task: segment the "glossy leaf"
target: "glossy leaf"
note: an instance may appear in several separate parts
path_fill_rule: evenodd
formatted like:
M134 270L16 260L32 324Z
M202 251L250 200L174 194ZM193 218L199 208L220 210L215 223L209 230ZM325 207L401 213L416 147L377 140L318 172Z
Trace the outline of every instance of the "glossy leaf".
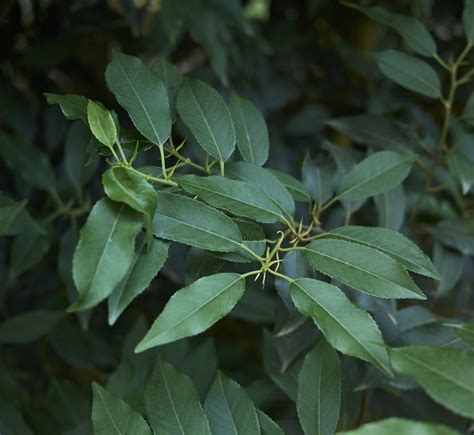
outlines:
M474 370L474 354L450 348L436 348L428 346L417 345L391 349L389 351L394 370L398 375L414 377L425 391L436 401L456 413L468 418L473 418L474 414Z
M92 411L92 419L95 435L151 435L152 433L145 420L125 402L109 393L98 384L94 382L92 385L93 394Z
M425 299L426 297L410 277L401 264L385 253L367 246L346 241L333 239L321 239L312 242L304 248L305 257L311 266L317 270L351 287L377 297L386 298L404 298Z
M130 303L149 286L151 282L161 269L168 255L168 245L160 240L152 239L148 248L145 237L138 241L132 262L125 276L109 297L108 302L109 324L113 325L119 316Z
M104 109L98 104L90 100L89 101L87 107L87 113L88 121L91 131L97 140L109 148L113 148L117 138L117 129L111 114L110 112Z
M189 286L180 290L173 295L146 335L137 346L136 352L141 352L150 348L175 341L181 338L196 335L206 330L223 317L229 313L242 296L245 289L245 280L239 274L231 273L222 273L201 278Z
M211 434L208 422L200 402L198 392L196 388L189 377L178 371L170 364L166 362L160 357L154 370L145 387L144 400L148 419L154 433L161 434L204 434Z
M85 97L77 95L70 94L58 95L60 94L45 93L44 96L46 97L47 103L51 105L56 104L60 106L61 110L66 118L70 120L83 120L87 125L88 121L87 114L87 109L88 101Z
M226 169L226 176L238 180L244 181L254 186L270 197L275 204L288 216L293 216L295 211L295 205L293 199L283 184L266 169L246 162L236 162L229 165Z
M385 192L399 184L408 176L413 162L413 157L408 154L403 154L390 151L383 151L372 154L357 165L342 179L338 189L338 195L346 200L359 200Z
M262 166L268 160L269 146L269 142L267 126L263 117L256 107L248 100L233 93L230 98L229 107L231 113L235 128L237 143L240 153L246 162Z
M392 417L387 419L369 423L349 431L341 432L341 435L378 435L383 434L428 435L456 435L458 432L448 427L443 425L405 419Z
M240 249L242 241L240 233L238 228L231 218L216 210L198 201L182 196L165 192L158 192L158 205L153 224L155 236L201 248L219 252L230 252Z
M102 176L102 180L105 192L108 197L114 201L121 202L126 204L133 209L145 215L147 222L147 227L151 230L151 225L156 209L158 198L154 188L143 176L139 175L124 167L112 167L105 172Z
M376 323L369 314L352 303L336 286L312 279L306 278L301 278L294 281L290 287L292 300L299 311L304 315L312 318L331 346L342 353L362 359L373 364L384 373L391 376L391 369L387 351L385 349L383 339Z
M410 240L399 233L389 229L374 227L352 226L344 226L331 231L329 235L340 239L365 245L379 250L395 259L406 268L411 271L439 280L440 276L435 267L427 255L423 253L417 245Z
M338 423L341 398L341 366L337 352L322 339L317 346L309 353L305 357L298 379L298 387L297 406L298 416L305 433L305 434L326 435L334 434Z
M441 97L441 86L439 78L435 70L427 63L419 59L396 50L386 50L376 55L376 60L379 67L385 75L399 85L412 91L417 92L425 96L436 99Z
M206 83L198 80L187 79L183 84L177 96L177 107L178 113L185 125L189 128L196 139L203 149L213 157L219 160L224 161L228 159L234 151L236 138L232 119L228 108L225 102L218 92Z
M91 308L109 296L126 274L133 260L134 252L134 240L142 226L142 220L139 214L124 204L117 204L105 198L96 203L80 233L80 238L73 257L73 277L78 293L78 299L69 309L69 311L81 311Z
M256 410L250 398L240 385L228 378L219 371L207 395L205 402L205 408L213 434L234 434L239 435L256 434L260 433L260 429Z
M158 145L164 144L171 134L171 118L167 92L162 81L137 58L114 50L112 54L112 60L106 68L106 79L107 85L119 103L128 113L137 130L151 142Z
M193 195L197 195L209 204L215 207L220 208L239 216L250 218L263 223L274 223L280 220L281 212L271 199L255 187L243 181L233 180L219 176L202 177L194 175L186 175L178 179L178 182L184 190Z

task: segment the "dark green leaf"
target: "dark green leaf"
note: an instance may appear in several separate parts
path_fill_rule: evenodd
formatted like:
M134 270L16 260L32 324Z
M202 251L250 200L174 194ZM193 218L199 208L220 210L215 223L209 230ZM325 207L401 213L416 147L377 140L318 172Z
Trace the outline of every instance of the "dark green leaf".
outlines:
M442 425L424 422L420 422L411 420L391 417L387 419L366 424L356 429L348 431L342 432L341 435L389 435L393 434L416 435L456 435L458 432L448 427Z
M474 44L474 0L465 0L465 5L462 17L463 21L464 30L465 32L466 38L470 44Z
M445 326L453 327L457 336L463 341L472 349L474 349L474 321L469 323L461 324L445 324Z
M74 95L70 94L61 95L49 93L45 93L44 95L47 99L47 103L51 105L56 104L60 106L63 113L66 118L70 120L80 120L84 121L84 123L88 124L87 113L87 108L88 102L87 98L78 95Z
M464 154L457 150L451 150L447 156L447 160L448 166L452 174L459 182L462 188L463 195L466 195L469 191L474 183L474 162L470 161Z
M257 409L257 415L262 435L284 435L283 431L274 421L263 412Z
M319 344L305 357L298 379L298 389L297 404L298 416L305 433L305 434L326 435L334 434L338 423L341 398L341 367L337 352L322 339Z
M463 270L464 259L462 255L456 252L446 248L442 245L438 243L435 243L433 258L435 266L440 273L441 279L437 287L438 295L445 296L456 285L460 278Z
M376 60L379 67L386 76L401 86L412 91L417 92L425 96L436 99L441 97L441 86L439 78L435 70L427 63L419 59L396 50L386 50L376 55Z
M245 289L245 279L237 273L222 273L201 278L189 286L180 290L173 295L146 335L137 346L136 352L140 352L156 346L175 341L181 338L196 335L206 330L231 311L234 306L242 296Z
M179 90L184 80L177 67L171 64L163 57L161 57L152 68L152 72L162 81L165 87L169 102L171 110L173 116L175 115L176 97Z
M27 199L13 204L0 207L0 236L7 235L5 234L10 234L11 228L13 223L24 208L27 203Z
M465 255L474 255L474 218L466 218L464 219L457 219L443 220L437 224L434 230L434 237L446 245L455 249Z
M278 179L284 186L292 196L295 201L302 202L309 202L311 198L309 193L305 186L300 181L284 172L277 170L271 169L267 170Z
M406 207L406 199L404 190L402 185L400 183L399 185L379 195L374 197L374 199L378 214L378 222L380 226L395 230L399 230L403 223L405 217Z
M469 125L474 126L474 92L473 92L466 103L463 114L463 118Z

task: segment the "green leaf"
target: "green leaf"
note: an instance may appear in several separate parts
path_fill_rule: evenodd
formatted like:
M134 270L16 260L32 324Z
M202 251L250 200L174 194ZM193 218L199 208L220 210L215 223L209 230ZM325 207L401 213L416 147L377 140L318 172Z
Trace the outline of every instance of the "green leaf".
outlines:
M52 105L57 104L59 105L65 117L70 120L81 120L88 125L87 109L88 99L82 96L70 94L61 95L57 94L48 93L44 93L48 104Z
M305 434L326 435L334 434L338 423L341 398L341 365L337 354L332 347L327 344L324 340L321 340L317 346L310 352L306 355L298 377L298 387L297 406L298 416L305 433Z
M474 0L465 0L465 5L462 17L465 34L467 39L470 44L474 44Z
M186 276L185 283L187 284L191 283L204 276L215 274L221 270L225 262L220 258L216 257L215 254L198 248L193 247L188 251L188 255L186 265Z
M256 410L251 399L238 383L228 378L219 371L207 395L205 402L205 408L213 434L233 434L237 435L260 434L260 429Z
M474 218L466 218L462 219L452 219L439 221L434 230L434 237L446 245L455 249L465 255L474 255Z
M111 114L110 112L104 109L98 104L90 100L87 106L87 113L88 121L91 131L97 140L112 150L117 139L117 129Z
M474 349L474 322L459 324L446 324L444 325L453 328L457 336L463 341L472 349Z
M420 422L411 420L391 417L387 419L369 423L349 431L341 432L341 435L379 435L384 434L389 435L393 434L416 435L456 435L458 432L450 428L443 425L424 422Z
M434 348L429 346L417 345L391 349L389 351L394 370L398 375L414 377L425 391L437 402L454 412L468 418L474 417L474 373L474 354L450 348Z
M262 167L268 159L269 147L269 140L267 127L264 118L252 102L233 93L232 93L229 104L229 108L231 113L235 128L237 143L240 153L245 161Z
M338 195L346 200L359 200L380 194L391 189L402 182L409 175L413 161L413 156L390 151L381 151L371 155L355 166L342 180L339 186Z
M152 433L145 420L126 403L120 399L110 394L98 384L94 382L92 384L93 395L92 412L92 420L95 435L151 435Z
M463 114L462 116L466 123L467 123L471 126L474 126L474 92L473 92L466 103ZM474 4L474 1L470 3Z
M193 175L186 175L178 178L178 183L184 190L193 195L197 195L209 204L215 207L223 209L235 215L252 219L264 223L275 223L279 221L281 214L280 210L271 199L255 187L245 182L226 178L219 176L214 176L204 177Z
M63 311L32 310L7 319L0 324L0 342L13 344L24 343L28 343L34 341L47 334L54 328L65 315Z
M469 192L471 188L474 183L474 162L470 161L464 154L456 150L450 150L447 155L447 160L448 166L452 174L459 182L462 188L463 195L465 195Z
M434 99L441 98L441 86L439 78L435 70L427 63L419 59L396 50L391 49L380 52L376 55L376 60L379 67L385 75L399 85L405 88L423 95Z
M319 164L317 165L311 158L309 154L307 154L304 159L302 166L302 178L304 184L309 191L312 198L317 204L322 204L329 200L333 195L335 188L335 172L334 167L330 167L326 165Z
M391 12L381 7L376 6L372 7L365 7L350 4L365 14L372 19L394 29L404 39L405 43L417 53L424 56L432 56L436 54L436 46L435 41L422 22L415 18Z
M439 243L435 243L433 255L434 264L440 272L441 279L438 284L437 291L440 296L445 296L455 287L462 274L464 262L464 257L459 253L446 248Z
M268 171L278 179L288 191L292 196L295 201L300 202L310 202L311 198L309 193L306 187L298 180L292 176L278 170L268 169Z
M145 215L148 227L151 235L152 225L152 221L156 210L158 198L154 187L142 176L124 167L112 167L103 174L102 179L106 195L114 201L121 202L126 204L133 209Z
M351 287L377 297L386 298L404 298L427 299L405 270L402 265L385 253L367 246L342 240L330 239L315 240L304 248L305 257L310 265L322 273L326 274Z
M9 232L13 223L24 208L27 203L27 199L12 204L0 207L0 237L10 233Z
M439 280L440 276L435 267L427 255L422 252L420 248L410 240L398 232L384 228L356 226L343 226L330 231L329 236L352 242L359 243L379 250L390 256L396 260L409 270L435 279Z
M181 119L190 130L198 142L206 152L215 158L221 161L227 160L234 151L236 138L233 124L230 112L225 102L219 93L210 86L203 82L198 80L186 79L179 92L177 98L177 107L178 113Z
M327 121L327 124L336 130L346 135L355 142L377 149L397 151L405 152L414 147L414 137L402 129L395 123L381 116L365 114L355 116L338 118Z
M134 240L142 226L142 220L139 214L124 204L118 204L106 199L102 199L94 205L85 224L80 231L80 238L73 257L73 277L78 293L78 299L69 309L69 311L81 311L91 308L109 296L126 274L133 260L134 252Z
M399 230L403 223L406 211L406 199L404 190L402 185L400 183L399 185L379 195L374 197L375 204L377 209L379 225L394 230Z
M32 187L46 191L50 191L55 185L55 175L47 154L40 148L9 135L0 131L0 157L11 172L25 180Z
M283 431L272 419L263 412L257 409L257 415L262 435L284 435Z
M197 389L189 377L179 371L159 357L155 368L145 387L144 400L148 419L155 434L200 434L204 435L211 434L208 421L201 405Z
M184 80L177 67L171 64L163 57L161 57L152 68L152 72L161 80L166 90L170 106L171 111L174 117L175 113L176 99L177 94Z
M105 76L108 87L115 96L119 103L128 113L137 130L151 142L160 146L169 138L171 131L171 118L167 92L162 81L137 58L114 50L112 54L112 60L107 67Z
M226 176L238 180L244 181L254 186L270 197L272 200L285 214L289 218L293 216L295 212L295 204L293 198L283 184L266 169L246 162L236 162L226 166Z
M189 286L180 290L173 295L146 335L137 346L135 351L140 352L156 346L172 342L185 337L196 335L206 330L223 317L229 313L244 293L245 287L245 280L239 274L231 273L222 273L201 278Z
M336 286L312 279L306 278L301 278L292 282L290 288L292 300L297 308L302 314L312 318L330 345L342 353L362 359L371 363L388 376L392 375L389 359L381 334L376 323L369 314L351 302Z
M156 239L152 239L149 247L147 248L146 238L144 237L138 241L133 260L125 276L109 297L108 302L109 324L113 325L117 319L129 304L150 285L151 282L161 269L168 255L168 244Z
M155 236L204 249L220 252L231 252L241 248L242 240L238 227L228 216L196 200L179 195L165 192L158 192L158 205L153 224Z

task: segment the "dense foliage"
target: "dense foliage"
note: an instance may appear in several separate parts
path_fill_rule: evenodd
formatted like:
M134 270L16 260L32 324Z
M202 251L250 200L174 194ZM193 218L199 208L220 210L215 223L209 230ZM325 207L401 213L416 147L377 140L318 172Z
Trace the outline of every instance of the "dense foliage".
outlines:
M474 417L474 346L473 297L474 211L472 193L474 175L474 0L455 2L430 1L366 2L230 0L93 1L7 1L0 6L3 49L0 89L0 434L335 434L470 434Z

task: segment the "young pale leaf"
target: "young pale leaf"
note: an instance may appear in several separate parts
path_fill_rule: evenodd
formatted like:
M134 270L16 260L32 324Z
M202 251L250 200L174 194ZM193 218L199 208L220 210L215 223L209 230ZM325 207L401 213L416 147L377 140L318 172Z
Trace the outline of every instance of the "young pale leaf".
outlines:
M275 223L279 221L281 217L281 211L268 196L255 187L243 181L229 179L219 176L214 176L204 177L193 175L186 175L178 178L178 182L181 187L190 194L198 196L212 206L223 209L238 216L249 218L264 223Z
M309 193L306 187L298 180L292 176L278 170L268 169L268 171L278 179L284 186L292 196L295 201L300 202L310 202L311 198Z
M191 435L196 434L211 435L208 421L201 405L197 389L189 377L179 371L159 357L155 368L145 387L144 399L147 416L152 429L157 434L174 434Z
M138 213L123 204L117 204L105 198L96 203L80 233L80 238L73 257L73 277L78 293L78 299L69 309L69 311L81 311L91 308L109 296L126 274L133 260L134 252L134 240L142 226L142 218Z
M351 287L377 297L386 298L403 298L426 299L425 295L417 286L405 270L401 264L385 253L371 247L342 240L330 239L321 239L312 242L304 248L305 257L311 266L322 273L326 274Z
M458 151L454 150L449 152L447 156L447 160L448 166L453 176L458 180L461 185L463 194L466 195L469 191L474 183L474 162L470 161L464 154Z
M103 173L102 180L105 192L108 197L114 201L121 202L126 204L133 209L145 215L148 228L151 236L151 226L157 204L158 198L155 190L151 184L142 176L135 173L124 167L112 167Z
M344 117L333 119L326 123L336 130L346 135L355 142L378 149L396 151L406 152L415 146L414 141L414 137L401 129L397 124L381 116L364 114L350 117Z
M401 234L395 231L386 228L355 226L343 226L330 231L329 236L339 238L344 240L362 244L379 250L390 256L396 260L409 270L435 279L440 279L440 276L435 267L427 255L422 252L418 246Z
M454 328L456 335L470 347L474 350L474 321L469 323L461 324L447 324L445 325Z
M306 435L327 435L334 434L338 423L341 398L341 366L339 358L335 350L324 341L326 340L321 340L314 350L306 355L298 377L298 385L297 406L298 416Z
M178 113L185 125L189 128L196 139L205 151L213 157L221 161L226 161L234 151L236 142L234 127L229 109L221 96L217 91L207 84L198 80L186 79L179 92L177 98L177 107Z
M137 58L114 50L112 54L112 60L107 67L105 76L108 87L115 96L118 102L128 113L138 131L154 144L161 145L169 138L171 130L171 121L170 110L167 93L163 82Z
M244 181L254 186L270 197L272 200L287 216L292 217L295 211L295 204L293 198L283 184L266 169L246 162L235 162L226 167L226 176L238 180Z
M64 318L65 314L63 311L54 311L34 310L11 317L1 323L0 324L0 342L16 344L21 343L28 343L36 340L45 335L49 332Z
M262 411L257 409L257 413L258 421L260 426L261 434L264 435L284 435L283 431L273 420Z
M436 401L456 413L468 418L474 418L474 354L451 348L437 348L420 345L390 349L389 351L394 370L398 375L414 377L425 391Z
M205 402L205 408L213 434L233 434L237 435L260 434L260 429L256 410L251 399L239 384L224 375L219 371L207 395Z
M13 223L17 217L24 208L27 203L26 199L13 204L0 207L0 237L4 235L9 233Z
M404 39L405 43L417 53L424 56L432 56L436 54L436 46L435 41L422 22L415 18L391 12L381 7L376 6L372 7L364 7L355 5L353 6L362 12L372 19L394 29Z
M379 67L384 74L396 83L405 88L423 95L434 99L441 98L441 86L439 78L436 72L428 63L399 51L390 49L381 52L376 55L376 60Z
M442 425L424 422L420 422L406 419L396 418L390 418L366 424L356 429L348 431L341 432L341 435L380 435L384 434L389 435L393 434L406 435L456 435L458 432L446 426Z
M110 112L104 109L98 104L93 101L89 100L87 107L87 115L88 121L91 131L97 140L109 148L113 148L117 138L117 129L111 114Z
M136 347L136 352L140 352L156 346L172 342L185 337L196 335L206 330L223 317L229 313L244 293L245 287L245 280L239 274L231 273L222 273L201 278L189 286L180 290L173 295L146 335Z
M413 156L390 151L381 151L371 155L355 166L341 181L338 191L338 196L347 200L359 200L380 194L394 187L402 182L408 175L411 169L413 162Z
M238 228L231 218L221 212L198 201L180 195L164 192L157 192L158 198L158 205L153 224L153 229L155 236L208 250L220 252L232 252L241 248L242 238Z
M351 302L340 289L333 285L307 278L301 278L294 281L290 286L291 296L296 307L302 314L312 318L330 345L342 353L362 359L371 363L388 376L392 376L389 358L380 332L376 323L369 314Z
M399 230L403 223L406 211L406 196L403 187L401 184L373 198L377 209L378 218L378 222L381 227L385 227L394 230Z
M474 44L474 0L465 0L465 5L462 17L465 34L467 39L470 44Z
M109 393L94 381L92 387L93 392L92 415L92 421L95 435L151 435L152 433L145 420L125 402Z
M264 118L255 106L248 100L233 93L230 98L229 107L235 127L237 143L240 153L245 161L262 167L268 159L269 147L269 140L267 127Z
M44 96L46 97L47 103L51 105L55 104L59 105L65 117L70 120L81 120L88 124L87 108L88 104L88 99L82 96L69 94L70 95L61 95L49 93L45 93Z
M463 118L465 122L472 126L474 126L474 91L470 96L465 106L463 114Z
M148 248L144 236L138 243L132 263L123 279L113 291L108 300L108 320L110 325L113 325L117 319L134 298L135 298L147 288L152 280L158 273L161 269L168 255L168 244L153 238Z

